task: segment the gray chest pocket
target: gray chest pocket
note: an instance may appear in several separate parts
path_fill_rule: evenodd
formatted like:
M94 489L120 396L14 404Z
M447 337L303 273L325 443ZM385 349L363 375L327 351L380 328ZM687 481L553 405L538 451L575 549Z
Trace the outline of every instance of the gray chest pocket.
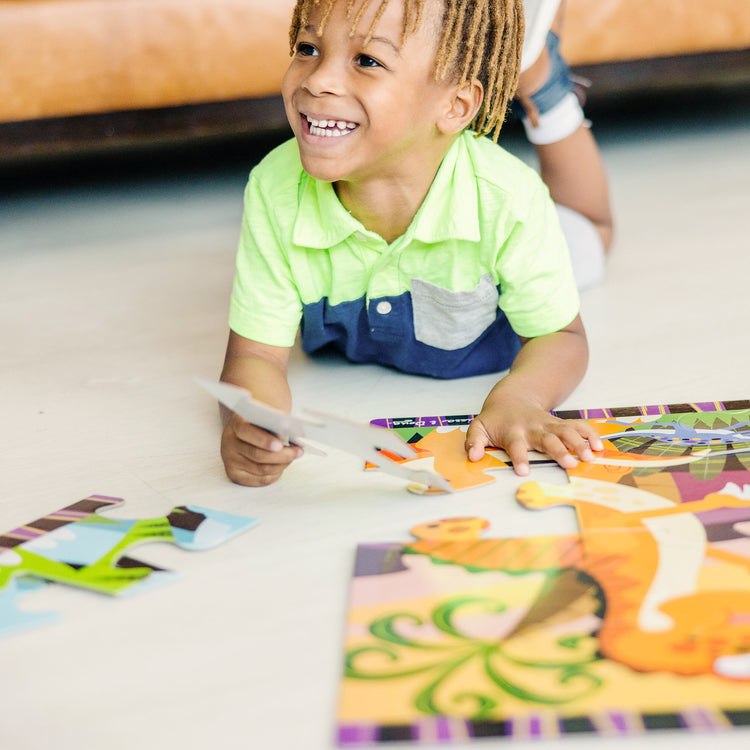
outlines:
M427 345L444 350L455 350L463 348L477 339L496 319L499 295L490 275L485 274L473 290L454 292L420 279L412 279L411 290L415 336L418 341Z

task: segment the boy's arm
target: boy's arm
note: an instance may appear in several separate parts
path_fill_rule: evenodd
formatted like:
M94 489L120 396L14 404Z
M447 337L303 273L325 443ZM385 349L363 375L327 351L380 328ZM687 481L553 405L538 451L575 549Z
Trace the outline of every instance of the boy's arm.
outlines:
M485 400L481 412L470 424L465 444L470 460L479 461L484 454L485 448L491 446L502 448L508 453L517 474L523 476L529 474L528 449L536 450L547 454L564 468L575 467L576 459L570 455L569 450L585 461L593 458L592 450L601 450L603 446L597 432L583 420L561 420L549 412L571 393L583 377L588 361L588 346L581 318L577 316L572 323L559 331L532 339L522 339L523 345L507 375L495 385Z
M221 442L221 454L227 474L232 481L247 486L261 486L269 484L277 480L289 463L302 454L302 449L296 446L284 446L280 439L267 431L249 423L222 405L221 412L224 425ZM291 394L286 377L290 348L270 346L250 340L230 331L226 355L220 380L248 389L255 399L281 410L289 411L291 407Z

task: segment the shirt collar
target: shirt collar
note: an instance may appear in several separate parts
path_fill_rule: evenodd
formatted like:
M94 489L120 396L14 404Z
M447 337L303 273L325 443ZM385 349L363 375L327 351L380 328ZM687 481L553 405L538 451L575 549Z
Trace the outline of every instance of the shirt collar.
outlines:
M303 172L300 191L299 204L293 232L293 242L298 246L322 249L330 248L338 244L357 231L364 231L360 222L349 214L338 199L331 183L315 179Z
M460 239L477 242L480 237L476 180L467 139L475 136L465 131L450 147L441 164L425 199L406 233L427 244L453 239ZM303 173L298 209L293 232L293 242L299 246L322 249L333 247L354 233L366 231L360 222L349 214L338 199L331 183L314 179Z
M475 138L473 133L465 131L453 143L446 154L427 195L412 223L415 238L427 244L454 239L478 242L480 237L477 184L470 151L470 139Z

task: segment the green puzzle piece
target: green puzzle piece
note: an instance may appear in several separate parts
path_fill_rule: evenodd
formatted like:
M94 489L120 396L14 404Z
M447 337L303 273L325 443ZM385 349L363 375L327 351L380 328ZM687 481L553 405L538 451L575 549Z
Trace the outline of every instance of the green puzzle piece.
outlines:
M167 516L152 519L132 520L106 518L98 515L97 510L120 505L123 499L97 495L92 496L0 536L0 635L57 618L53 613L27 613L18 609L17 601L47 583L59 583L110 595L127 595L164 582L176 574L138 560L125 553L145 543L166 542L188 550L206 549L220 544L256 523L256 519L195 506L174 507Z

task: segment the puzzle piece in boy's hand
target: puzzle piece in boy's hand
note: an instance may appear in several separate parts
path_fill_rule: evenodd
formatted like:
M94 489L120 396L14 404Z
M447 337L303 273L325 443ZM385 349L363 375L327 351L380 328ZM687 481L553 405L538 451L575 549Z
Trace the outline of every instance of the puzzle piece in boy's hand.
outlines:
M138 560L125 554L133 547L150 542L168 542L187 550L207 549L223 542L257 523L257 519L220 512L197 506L177 506L165 517L140 520L112 519L97 515L96 510L121 504L123 499L94 495L0 536L0 634L39 623L52 617L47 612L43 615L22 612L16 605L19 598L34 587L45 583L63 583L75 587L112 595L130 594L164 582L175 574Z
M320 443L359 457L378 466L383 471L416 484L425 491L430 488L451 492L451 487L440 474L418 467L401 465L404 459L415 455L415 450L394 432L380 430L370 425L364 425L329 414L306 410L316 421L295 417L255 400L247 390L223 382L215 383L198 379L199 384L221 403L244 419L279 436L283 441L301 445L310 452L319 453L308 441Z
M489 448L480 462L472 462L468 460L464 446L466 431L474 415L444 417L393 418L374 420L370 424L396 433L409 442L419 454L412 458L390 457L395 461L408 465L424 465L447 479L453 490L462 490L482 486L496 480L489 472L512 467L505 450ZM554 464L547 456L532 451L529 456L531 465ZM414 493L425 494L423 489L409 487Z

